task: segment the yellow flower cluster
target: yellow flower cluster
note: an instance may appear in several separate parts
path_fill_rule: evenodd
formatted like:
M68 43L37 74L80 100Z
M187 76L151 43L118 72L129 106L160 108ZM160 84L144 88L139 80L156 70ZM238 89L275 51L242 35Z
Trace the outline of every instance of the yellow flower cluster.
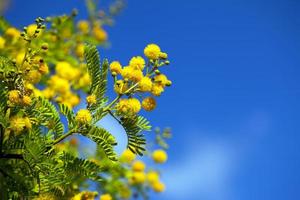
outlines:
M90 26L90 22L89 22L85 20L82 20L78 22L77 25L78 30L83 34L86 35L90 33L98 42L103 42L107 41L108 37L107 33L106 32L102 27L101 25L97 23L93 25L93 27Z
M122 66L119 61L114 61L110 63L110 70L114 78L115 83L114 86L114 91L120 96L125 94L131 96L135 95L142 96L149 93L155 96L160 96L163 91L164 91L166 86L170 86L171 82L166 75L162 74L159 70L159 68L165 65L169 64L166 53L162 52L159 46L155 44L148 44L144 50L144 55L148 58L147 62L143 57L139 56L135 56L131 58L128 65L123 67ZM129 115L135 114L139 112L141 107L147 111L153 110L156 106L156 102L154 98L150 96L143 98L142 105L138 100L134 98L125 99L121 98L115 107L117 114L131 113ZM119 77L123 78L118 80L118 76ZM134 101L129 100L134 99Z
M129 177L130 178L129 181L131 184L146 184L150 186L155 192L162 192L165 190L165 186L160 180L160 176L158 172L156 171L151 170L145 173L146 167L145 163L139 160L138 160L134 162L133 162L131 167L132 171L132 172Z
M47 83L49 85L43 90L42 91L42 95L47 98L51 99L55 98L56 101L60 103L64 103L70 107L74 107L80 103L80 99L77 94L75 94L72 90L72 86L75 87L80 88L87 87L90 83L91 81L89 76L87 72L83 73L81 69L77 67L78 68L74 67L69 63L64 61L57 63L55 68L56 74L52 75L49 79Z
M10 92L9 90L8 97L9 103L11 106L20 105L27 106L31 105L32 101L31 97L27 95L23 95L23 96L22 98L21 94L19 90L11 90Z

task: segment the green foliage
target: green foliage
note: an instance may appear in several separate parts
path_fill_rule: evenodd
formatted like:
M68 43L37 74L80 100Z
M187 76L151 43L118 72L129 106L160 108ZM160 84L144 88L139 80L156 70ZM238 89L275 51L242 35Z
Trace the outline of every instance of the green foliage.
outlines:
M10 26L7 20L4 20L6 19L2 16L0 16L0 33L4 33L7 28L10 27Z
M60 116L55 106L48 100L44 98L40 97L39 97L35 103L37 107L34 111L35 116L41 123L49 128L49 130L54 132L54 138L58 138L60 136L64 133L64 127L62 122L61 121ZM51 133L50 131L49 135Z
M145 151L145 147L144 147L146 143L143 133L140 133L145 130L150 130L151 128L148 121L143 117L141 116L137 116L133 118L127 118L122 121L122 124L127 134L128 138L128 142L127 147L134 153L141 155L143 154L143 151Z
M114 137L106 130L102 128L94 126L95 127L91 127L87 134L84 136L86 136L94 141L97 145L103 149L105 153L108 158L114 161L117 161L117 158L115 153L113 149L113 145L114 146L117 144Z
M71 129L76 125L74 114L73 110L70 109L67 105L63 104L59 104L59 109L62 114L67 118L68 122L68 128Z
M97 103L89 107L89 108L92 112L101 107L107 102L107 97L106 99L105 94L107 90L107 81L108 67L109 65L107 60L104 60L104 61L101 66L99 53L95 45L87 45L86 44L84 53L87 65L87 67L89 74L91 78L91 85L89 94L93 94L96 96L97 102Z

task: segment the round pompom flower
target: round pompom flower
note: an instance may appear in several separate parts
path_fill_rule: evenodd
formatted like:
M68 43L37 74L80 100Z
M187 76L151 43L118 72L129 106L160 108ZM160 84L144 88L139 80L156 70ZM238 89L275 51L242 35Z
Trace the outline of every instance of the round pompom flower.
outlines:
M139 89L143 92L147 92L151 91L152 86L152 82L150 78L148 77L143 77L139 83Z
M30 97L26 95L24 95L22 99L23 104L27 106L31 105L32 101Z
M90 111L86 109L82 109L78 111L75 118L77 122L78 122L82 124L87 124L91 122L92 118Z
M145 166L144 162L143 162L139 160L137 161L135 161L132 166L132 170L135 171L144 171L145 170Z
M129 101L128 102L132 111L132 112L137 113L140 111L141 107L141 105L139 100L135 98L131 98L127 100Z
M159 150L155 150L152 155L153 160L157 163L162 163L166 162L167 158L167 155L165 151L161 149Z
M144 183L146 179L146 174L144 172L138 171L137 172L133 172L131 179L133 183L139 184L140 183Z
M154 81L158 84L163 86L163 87L167 85L169 82L169 81L165 75L164 74L160 74L154 77Z
M9 101L14 104L18 104L20 101L20 94L18 90L11 90L10 92L9 90L8 97Z
M82 20L78 22L77 26L80 31L84 33L88 33L89 31L89 22L85 20Z
M120 62L116 61L113 61L110 65L110 70L111 72L115 72L117 74L121 74L122 70L122 64L121 66Z
M160 55L161 51L160 47L158 45L154 44L150 44L146 46L144 50L144 53L147 58L154 60L158 59Z
M129 63L130 66L137 70L143 70L145 66L145 60L140 56L135 56L137 57L132 57Z
M152 85L151 93L155 96L160 96L161 94L164 90L163 86L159 84L156 83Z
M96 97L93 93L92 95L87 96L86 99L87 103L90 104L95 104L97 102Z
M118 94L123 94L127 91L128 87L127 82L126 84L123 80L120 80L116 81L116 82L114 86L114 91Z
M134 153L128 149L126 149L122 154L120 158L121 161L127 163L131 163L136 157Z
M10 126L11 130L12 130L17 134L21 132L24 128L26 124L25 123L24 119L22 117L14 116L16 117L12 117L10 120Z
M152 184L159 181L159 176L158 172L154 171L149 171L147 174L147 181L151 184Z
M154 98L152 97L148 97L144 99L143 98L142 104L142 108L146 110L147 111L152 111L156 106L156 102Z
M112 200L112 198L110 194L104 194L100 196L100 200Z
M156 182L155 182L151 185L154 191L157 192L163 192L165 189L165 185L162 183L158 181Z

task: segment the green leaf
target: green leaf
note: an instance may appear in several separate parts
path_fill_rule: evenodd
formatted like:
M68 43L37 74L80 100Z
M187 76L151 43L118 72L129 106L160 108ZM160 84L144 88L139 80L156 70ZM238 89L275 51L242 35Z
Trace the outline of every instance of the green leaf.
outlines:
M75 116L73 110L68 107L67 105L63 104L59 104L59 108L61 113L67 118L68 122L69 129L72 129L75 125Z
M64 128L63 123L62 123L58 112L55 106L48 100L42 97L39 97L35 103L36 108L35 109L34 111L35 117L43 123L47 125L47 126L50 130L54 131L55 135L54 134L55 138L56 138L60 136L64 133Z
M144 117L140 116L136 116L132 118L127 118L122 120L122 125L127 133L128 141L127 147L134 153L141 155L143 154L143 151L145 151L145 146L146 142L144 136L141 132L145 130L148 131L152 128L151 127L149 124L149 120L148 122Z
M100 107L104 106L106 104L107 100L108 99L104 96L107 90L107 79L108 69L109 65L107 60L104 60L103 64L101 66L100 62L100 58L99 53L95 45L86 45L85 47L85 51L84 53L87 64L88 72L91 78L91 85L89 94L93 94L96 96L97 102L97 103L89 107L89 110L94 111Z
M117 160L116 155L113 149L113 145L114 146L117 144L113 135L103 128L93 126L85 136L89 138L94 141L97 145L103 149L107 157L112 160L115 161Z
M4 33L6 30L6 29L10 27L10 26L7 20L2 16L0 18L0 33Z

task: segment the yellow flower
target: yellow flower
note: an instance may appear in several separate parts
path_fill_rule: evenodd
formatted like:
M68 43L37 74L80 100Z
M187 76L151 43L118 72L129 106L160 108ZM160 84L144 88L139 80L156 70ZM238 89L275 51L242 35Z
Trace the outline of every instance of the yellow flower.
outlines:
M91 122L92 118L90 111L86 109L82 109L78 111L75 118L77 122L78 122L82 124L87 124Z
M129 100L128 98L128 102L131 108L131 109L134 113L138 113L140 111L141 107L140 101L138 99L134 98L130 98Z
M116 82L114 86L114 91L118 94L123 94L127 91L128 87L127 82L126 84L123 80L120 80L116 81Z
M85 20L82 20L78 22L77 26L80 31L86 34L87 33L89 32L89 22Z
M137 161L135 161L132 166L132 170L137 172L138 171L144 171L145 170L145 166L144 162L143 162L139 160Z
M155 150L152 154L152 156L153 160L157 163L162 163L166 162L167 158L167 155L165 151L161 149L157 150Z
M132 81L137 82L139 82L143 77L143 75L142 71L138 70L133 70L131 75L129 79Z
M126 66L126 68L125 66L121 72L122 77L125 79L130 79L131 75L133 72L133 68L129 66Z
M163 192L165 189L165 185L162 183L158 181L156 182L155 182L151 185L154 191L157 192Z
M26 95L24 95L22 99L23 104L27 106L31 105L32 101L30 97Z
M15 116L11 118L10 121L10 128L17 134L21 132L21 130L22 132L26 124L25 123L24 119L21 117Z
M138 70L143 70L145 66L145 61L142 57L138 56L134 57L133 56L131 60L130 61L129 66L133 67L133 69Z
M26 74L26 80L31 83L34 84L38 83L39 81L40 83L41 77L41 73L37 70L31 70L27 73L29 74Z
M164 90L163 86L159 84L156 83L152 85L151 93L156 96L160 96L161 94Z
M81 44L78 44L75 50L75 54L80 58L83 58L84 56L84 48L85 48L84 44L80 43Z
M148 92L151 91L152 87L152 82L150 78L148 77L143 77L139 83L139 87L140 91L144 92Z
M169 81L165 75L164 74L160 74L154 77L154 81L158 84L164 87L165 86L169 83Z
M8 97L9 101L14 104L16 104L20 103L20 92L17 90L11 90L10 92L9 90Z
M143 74L141 70L135 69L131 66L127 66L125 67L124 67L121 73L122 77L126 80L127 79L135 82L139 82L143 77Z
M158 59L160 55L161 51L159 46L155 44L150 44L146 46L144 50L144 53L147 58L154 60Z
M36 24L32 24L27 27L27 32L28 36L32 37L35 33L35 32L37 29L37 25ZM43 33L41 31L43 30L39 29L39 33L36 34L37 38L38 37Z
M63 94L67 93L70 89L70 85L68 81L65 79L59 77L55 75L53 76L48 80L48 84L50 88L59 93Z
M49 69L47 64L46 63L42 63L39 67L38 71L42 74L48 74L49 73Z
M146 111L150 111L154 109L156 106L156 102L154 98L152 97L148 97L144 99L143 98L142 104L142 108L146 110Z
M146 177L145 173L140 171L135 171L137 172L133 172L131 179L133 183L139 184L140 183L144 183L146 179Z
M28 117L24 117L26 118L23 118L25 125L25 126L27 129L31 129L32 127L32 125L30 119Z
M5 35L9 36L10 37L15 39L19 37L20 35L20 31L17 29L13 27L11 27L6 30Z
M159 176L158 172L154 171L149 171L147 174L147 181L151 184L152 184L159 181Z
M138 99L134 98L129 98L131 99L120 99L116 106L116 109L119 114L128 115L133 115L139 112L141 108L141 105Z
M87 96L86 99L87 103L90 104L95 104L97 102L96 97L93 93L92 95Z
M20 52L16 55L16 64L19 66L22 64L25 54L26 53L22 51Z
M71 106L72 107L73 107L79 104L80 103L80 99L76 94L70 93L67 95L65 96L67 97L65 97Z
M117 113L118 112L124 114L124 113L128 113L130 112L130 108L128 102L128 100L126 99L120 99L116 106Z
M5 46L5 39L4 38L0 36L0 49L3 49Z
M82 87L80 88L88 86L91 84L91 79L89 74L87 73L85 73L79 80L79 84L78 82L79 87Z
M110 70L111 72L115 72L117 74L121 74L122 70L122 68L121 64L117 61L113 61L110 65Z
M62 78L69 80L73 80L79 75L79 71L75 68L72 67L70 63L62 61L63 62L58 62L56 65L56 71L57 75L61 77Z
M112 198L110 194L104 194L100 196L100 200L112 200Z
M54 97L55 93L55 91L53 89L49 88L45 88L45 89L41 91L44 97L48 99L50 99Z
M93 34L96 40L100 41L98 42L103 42L107 40L107 35L106 31L101 28L103 27L97 26L93 28Z
M131 163L136 157L137 156L128 149L126 149L122 154L120 158L121 161L127 163Z

